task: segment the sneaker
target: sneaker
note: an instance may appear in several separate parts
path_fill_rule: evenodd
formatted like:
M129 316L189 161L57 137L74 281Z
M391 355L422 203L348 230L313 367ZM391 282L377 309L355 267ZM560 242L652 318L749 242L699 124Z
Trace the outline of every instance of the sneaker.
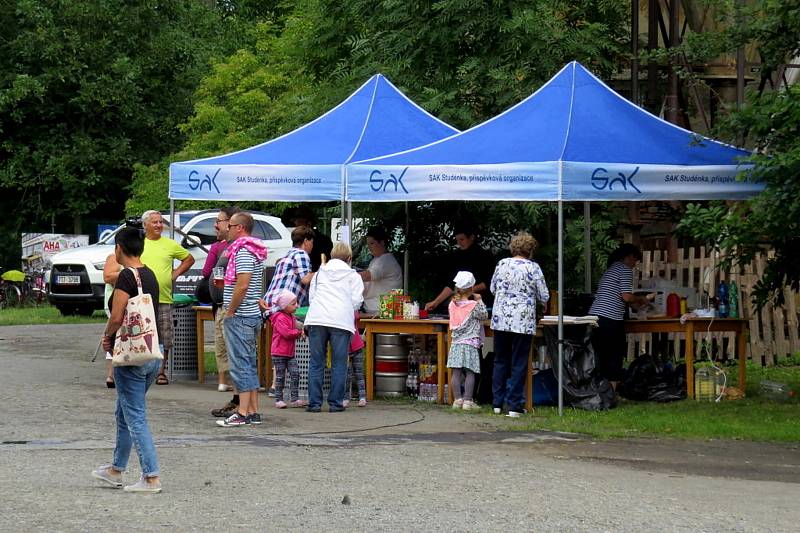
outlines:
M226 392L234 390L232 386L220 383L217 390L220 392Z
M470 400L464 400L462 407L463 410L466 410L479 409L479 407L474 401Z
M240 414L237 410L231 415L223 420L216 421L217 425L223 427L228 427L241 426L249 424L250 420L248 416Z
M493 413L496 414L501 414L502 412L502 408L498 407L494 407L493 409Z
M359 398L358 406L361 407L365 407L367 404L367 400L364 398L360 399Z
M267 393L268 397L275 397L275 389L271 387L268 391Z
M521 417L524 413L525 415L525 411L524 409L521 411L516 411L510 410L506 416L508 417L515 418Z
M343 400L342 404L344 408L350 407L349 406L350 400Z
M275 402L275 407L278 409L283 409L287 408L287 404L282 400Z
M320 413L321 411L321 407L317 406L307 406L305 409L306 412L315 413Z
M454 409L461 409L463 405L464 402L463 399L457 399L453 402L452 407Z
M262 423L262 419L260 414L258 413L254 413L247 416L248 422L250 424L258 425Z
M291 402L291 407L296 408L306 407L308 405L306 401L304 400L299 399Z
M162 489L160 481L155 484L148 484L143 476L138 482L132 485L125 486L123 490L127 492L150 493L160 493Z
M226 418L230 416L237 411L238 405L232 402L228 402L226 405L218 409L212 409L211 414L215 417L221 417Z
M343 412L347 409L345 407L329 406L329 412L334 413L339 412Z
M101 480L107 483L116 488L121 488L123 484L122 483L122 474L116 474L111 471L111 465L102 465L92 472L92 476L97 479Z

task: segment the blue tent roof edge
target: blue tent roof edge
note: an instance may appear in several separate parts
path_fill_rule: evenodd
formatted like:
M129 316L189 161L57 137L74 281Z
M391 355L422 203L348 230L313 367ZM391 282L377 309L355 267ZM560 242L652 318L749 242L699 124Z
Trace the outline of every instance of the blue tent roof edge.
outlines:
M656 115L651 113L628 100L615 91L577 60L573 60L568 63L530 95L497 115L472 127L449 136L424 145L393 153L353 162L347 164L358 164L378 161L384 159L413 152L420 151L435 145L446 142L471 132L477 128L481 128L507 115L533 98L557 79L563 73L569 68L572 72L571 82L572 86L572 93L570 97L570 114L560 157L557 161L564 161L563 157L568 145L571 128L572 110L574 103L574 96L576 76L575 72L578 66L604 88L627 105L631 106L639 113L647 117L655 119L690 136L721 146L737 150L747 154L752 152L736 146L722 142L686 129L671 123Z
M175 163L185 164L198 163L219 157L236 154L258 148L272 143L291 135L296 132L304 129L316 123L332 113L347 103L351 99L372 82L376 88L379 78L384 77L380 74L375 74L366 81L356 90L338 104L313 120L294 129L284 134L256 145L249 146L245 148L231 152L210 156L203 158L178 162Z
M549 85L562 72L568 68L570 64L567 64L555 75L550 78L546 83L541 86L533 93L497 115L465 130L457 132L455 134L421 146L398 152L354 162L351 164L358 164L395 156L424 149L458 137L468 133L477 128L484 126L501 118L505 115L511 112L518 107L525 104L529 100L535 96Z
M734 149L748 153L752 152L737 146L719 141L684 128L668 121L653 113L651 113L621 95L579 62L574 59L564 67L573 66L573 71L576 65L579 67L592 78L617 98L640 113L656 119L661 122L690 136L698 137L704 141L710 142L721 146ZM573 74L572 82L573 84L573 99L574 95L575 75Z
M412 100L395 86L390 80L380 73L376 73L367 80L354 91L349 96L327 111L309 122L284 134L259 144L250 146L236 151L213 155L197 159L175 162L170 164L188 164L199 163L220 157L232 155L252 150L268 145L313 125L343 106L354 97L371 84L373 84L371 101L367 117L362 127L362 132L350 155L343 164L347 164L360 147L363 136L368 126L377 91L381 80L383 81L413 106L421 111L426 115L455 133L460 131L430 113Z
M369 108L359 138L350 154L342 164L349 164L352 158L357 152L362 143L363 137L369 125L377 91L381 81L385 82L388 86L392 88L396 94L401 96L414 107L420 110L426 115L455 133L459 131L451 125L446 123L420 106L401 91L387 78L382 73L378 73L369 79L376 79L374 86ZM352 94L358 93L361 89L357 90Z

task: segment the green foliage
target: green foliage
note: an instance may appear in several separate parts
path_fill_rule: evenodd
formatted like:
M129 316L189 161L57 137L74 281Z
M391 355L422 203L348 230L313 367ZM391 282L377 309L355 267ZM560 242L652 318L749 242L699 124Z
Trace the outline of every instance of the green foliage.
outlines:
M770 302L781 306L784 302L783 287L788 286L797 291L800 287L800 88L796 84L785 90L760 94L750 93L745 107L732 113L716 129L715 136L754 148L755 154L748 162L755 166L741 178L764 182L766 190L751 201L728 205L724 203L690 204L678 229L699 240L729 253L721 268L729 269L748 262L757 254L771 248L776 253L768 262L763 276L754 289L754 299L759 308ZM768 76L779 65L800 53L800 10L797 1L766 0L738 11L729 3L719 2L740 23L717 34L704 35L702 39L690 38L684 48L690 56L702 58L712 54L735 51L736 47L756 41L765 67L761 75ZM706 46L717 37L716 46Z
M766 186L765 191L751 201L728 205L719 203L707 205L690 204L679 228L706 243L731 252L722 268L732 268L748 262L757 254L771 247L775 253L768 261L762 278L755 287L754 296L759 307L771 302L781 306L784 302L783 286L788 286L797 291L800 287L800 127L800 87L792 86L786 91L750 96L747 107L731 115L725 125L730 136L737 137L749 136L758 152L750 159L754 166L747 179L762 181Z
M249 30L239 14L220 15L213 2L133 0L14 0L4 2L0 15L0 209L16 213L0 225L0 233L19 239L19 231L49 231L52 221L58 231L72 231L74 222L87 215L97 219L116 220L127 196L134 164L150 164L181 146L182 136L177 127L191 113L194 92L215 53L225 57L247 39ZM2 261L9 266L18 266L19 254L15 249Z

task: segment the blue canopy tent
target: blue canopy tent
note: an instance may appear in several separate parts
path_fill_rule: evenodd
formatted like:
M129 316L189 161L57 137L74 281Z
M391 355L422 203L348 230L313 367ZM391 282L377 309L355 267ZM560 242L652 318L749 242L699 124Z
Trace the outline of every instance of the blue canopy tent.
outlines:
M714 199L744 199L761 192L762 184L736 180L737 174L746 168L738 162L750 153L701 136L666 122L625 100L577 62L571 62L531 96L499 115L466 131L421 147L348 165L346 198L350 201L374 202L447 200L558 201L558 257L559 339L563 339L563 201L624 201ZM559 342L559 362L563 360L562 346ZM564 406L559 393L559 410Z
M190 161L172 163L170 167L169 198L198 200L315 201L344 200L344 164L351 161L370 158L409 149L452 135L458 131L425 111L410 100L381 74L376 74L340 104L313 121L276 139L234 153Z

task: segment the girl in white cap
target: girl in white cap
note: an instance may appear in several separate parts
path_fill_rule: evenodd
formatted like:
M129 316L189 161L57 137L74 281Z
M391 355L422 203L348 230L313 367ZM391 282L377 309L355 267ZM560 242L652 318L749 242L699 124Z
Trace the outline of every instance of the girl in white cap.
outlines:
M452 408L469 410L477 407L473 400L473 394L475 383L475 375L480 373L480 350L483 343L483 328L482 321L487 319L488 311L479 294L472 292L476 281L473 273L466 271L459 271L454 279L455 291L448 308L449 314L449 324L452 339L446 366L452 370L450 386L455 399Z

